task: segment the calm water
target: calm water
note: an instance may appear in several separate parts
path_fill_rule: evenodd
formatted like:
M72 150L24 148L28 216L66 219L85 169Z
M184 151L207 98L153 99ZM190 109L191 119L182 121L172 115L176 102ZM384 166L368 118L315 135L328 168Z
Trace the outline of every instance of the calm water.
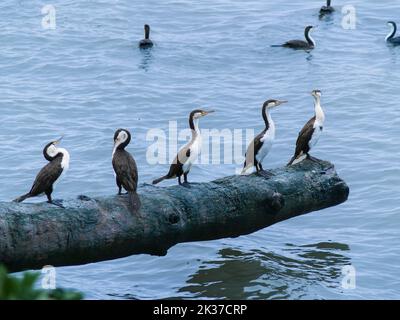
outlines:
M87 298L122 299L150 298L345 299L400 298L400 201L400 171L399 167L400 133L400 48L387 47L383 40L388 32L386 21L400 17L399 1L350 1L357 11L357 30L344 30L341 26L341 7L345 1L333 1L338 10L331 20L318 21L317 11L322 1L236 1L230 0L172 1L93 0L89 1L51 0L57 11L57 30L44 30L41 25L43 1L25 0L3 0L0 6L0 104L2 124L0 130L0 200L7 201L26 192L39 168L45 163L40 151L45 143L65 133L64 146L70 150L72 161L68 176L56 187L55 198L74 197L78 194L105 195L117 192L110 162L113 131L120 126L130 128L135 138L129 148L138 162L141 182L147 182L167 171L166 165L151 165L146 162L146 151L151 142L146 140L147 129L155 128L168 129L168 120L178 120L179 130L187 127L187 113L195 107L214 108L217 112L202 121L201 128L261 129L260 105L268 98L286 99L291 102L273 113L277 128L276 144L263 167L282 166L291 156L298 131L314 111L310 90L321 88L327 120L324 134L314 152L315 156L332 161L351 188L350 198L345 204L290 220L250 235L233 239L176 245L164 258L141 255L94 264L58 269L58 285L82 290ZM318 47L310 54L268 46L301 37L306 24L319 24L314 34ZM206 181L235 173L236 164L195 166L191 174L191 181ZM157 45L150 53L140 52L135 43L142 38L143 23L149 23L153 28L152 36ZM356 270L356 290L342 289L342 266L353 265Z

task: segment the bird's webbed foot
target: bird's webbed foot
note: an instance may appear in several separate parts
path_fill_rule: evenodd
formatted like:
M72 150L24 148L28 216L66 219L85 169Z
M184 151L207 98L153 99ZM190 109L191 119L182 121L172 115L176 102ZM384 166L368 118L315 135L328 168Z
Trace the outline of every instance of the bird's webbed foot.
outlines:
M268 170L263 170L258 173L263 177L268 179L273 177L274 175L275 174Z
M64 209L66 208L63 205L63 200L50 200L46 202L48 202L48 203L61 208Z
M181 184L181 185L186 188L190 188L189 189L191 188L191 184L188 182L186 181Z

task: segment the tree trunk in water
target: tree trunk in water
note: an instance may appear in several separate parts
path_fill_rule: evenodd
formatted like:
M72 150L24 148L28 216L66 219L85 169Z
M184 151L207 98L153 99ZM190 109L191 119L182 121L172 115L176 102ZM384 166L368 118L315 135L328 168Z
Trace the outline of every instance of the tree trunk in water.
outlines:
M293 166L272 170L270 178L255 174L247 176L230 176L206 183L191 183L190 188L181 186L159 187L148 185L141 186L138 191L141 204L139 212L132 213L127 196L116 196L92 198L81 196L76 200L63 201L65 208L59 208L46 203L34 204L0 203L0 262L12 272L40 268L46 265L60 266L84 264L123 257L134 254L166 255L168 249L178 243L185 242L217 239L245 235L293 217L339 204L347 200L349 189L345 182L338 177L332 164L328 162L306 160Z

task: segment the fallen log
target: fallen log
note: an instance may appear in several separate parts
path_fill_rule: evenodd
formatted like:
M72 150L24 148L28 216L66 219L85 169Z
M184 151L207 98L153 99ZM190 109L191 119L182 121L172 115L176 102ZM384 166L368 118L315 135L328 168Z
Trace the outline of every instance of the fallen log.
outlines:
M290 167L279 168L271 171L272 177L266 177L255 174L247 176L230 176L210 182L191 184L190 188L181 186L159 187L148 185L141 185L138 191L142 207L138 213L132 213L126 196L116 196L93 198L81 196L76 200L63 201L65 208L59 208L46 203L34 204L0 203L0 262L12 272L40 268L45 265L62 266L84 264L123 257L134 254L166 255L168 249L178 243L185 242L217 239L245 235L279 222L302 214L336 205L346 201L350 190L345 182L340 179L331 163L319 160L315 161L306 160L301 163Z

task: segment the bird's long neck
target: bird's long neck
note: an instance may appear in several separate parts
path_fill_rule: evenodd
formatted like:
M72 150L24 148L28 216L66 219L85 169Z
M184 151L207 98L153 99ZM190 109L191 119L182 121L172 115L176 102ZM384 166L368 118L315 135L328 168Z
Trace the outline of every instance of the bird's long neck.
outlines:
M311 29L309 29L305 31L305 37L309 45L311 45L315 47L316 45L315 41L311 36L310 31L311 33Z
M270 130L275 131L275 127L274 122L271 117L269 109L265 108L264 107L263 113L263 117L265 124L265 130Z
M192 132L192 140L196 139L200 134L199 125L199 119L193 119L193 117L192 116L189 120L189 125Z
M321 101L320 97L316 97L315 100L315 112L316 120L321 123L323 123L325 119L325 116L323 110L321 106Z
M149 28L145 28L145 39L149 39L150 31L150 29Z
M69 153L66 149L62 148L57 148L57 150L58 154L62 154L62 157L61 166L64 170L68 170L69 167L70 157Z
M112 155L112 159L113 158L117 150L125 150L125 147L128 145L125 143L121 143L116 145L115 145L113 149Z
M389 34L386 37L386 41L388 41L388 40L393 38L395 35L397 30L397 26L396 25L391 23L390 26L391 26L391 30Z
M329 8L331 5L331 0L327 0L327 7Z

